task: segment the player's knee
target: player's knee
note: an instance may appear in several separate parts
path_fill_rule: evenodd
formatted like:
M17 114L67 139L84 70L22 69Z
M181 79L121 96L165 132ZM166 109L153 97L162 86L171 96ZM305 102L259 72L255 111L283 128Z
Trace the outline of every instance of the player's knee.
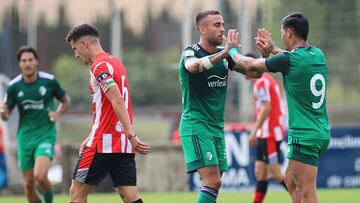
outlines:
M27 179L29 180L24 180L24 184L25 190L31 192L29 191L35 190L35 183L34 179Z
M267 174L263 171L259 169L256 169L255 172L255 177L257 181L258 181L265 180L263 181L267 180Z
M137 190L136 189L132 190L124 190L118 189L118 192L121 198L124 202L135 202L140 199L140 196Z
M316 191L311 189L303 189L301 192L301 199L306 200L308 200L316 198Z
M47 181L47 176L39 173L35 173L34 176L34 178L37 183L42 183L46 181Z
M69 193L71 201L72 202L78 202L82 197L83 196L84 196L79 188L75 186L72 184L70 188Z
M205 185L210 187L218 190L221 186L222 183L220 178L215 178L211 180Z

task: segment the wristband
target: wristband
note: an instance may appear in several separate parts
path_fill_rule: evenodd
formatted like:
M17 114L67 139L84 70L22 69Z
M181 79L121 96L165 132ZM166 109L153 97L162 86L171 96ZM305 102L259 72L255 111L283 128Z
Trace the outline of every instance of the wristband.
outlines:
M237 53L239 53L239 49L237 48L231 48L229 51L229 56L230 54L231 58L234 58L234 55Z
M204 68L208 70L213 67L213 65L210 60L208 56L206 57L202 57L201 60L203 64Z

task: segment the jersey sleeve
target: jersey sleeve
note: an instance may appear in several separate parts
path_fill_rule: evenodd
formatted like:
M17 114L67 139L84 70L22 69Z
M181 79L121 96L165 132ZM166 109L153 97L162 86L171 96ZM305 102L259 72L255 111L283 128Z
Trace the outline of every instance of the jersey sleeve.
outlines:
M271 72L280 72L284 74L284 75L288 74L288 73L290 69L290 61L289 54L288 52L284 52L270 57L265 60L265 62L267 69Z
M92 72L92 73L100 87L103 92L106 93L111 87L116 85L115 81L112 74L112 70L109 69L105 62L101 62Z
M16 102L16 98L15 91L13 87L14 86L9 86L7 89L7 91L5 97L4 102L8 107L9 109L13 109L15 106Z
M270 92L269 88L270 90L268 83L267 84L265 80L261 80L263 81L260 81L257 85L255 93L256 96L260 102L270 102L271 98L270 97Z
M55 78L53 81L53 86L54 90L53 95L55 97L59 100L60 100L64 97L66 93L62 87L61 87L59 83Z
M183 51L181 59L182 67L186 68L185 67L185 62L188 60L193 58L197 58L195 54L195 51L191 48L189 47L187 48Z

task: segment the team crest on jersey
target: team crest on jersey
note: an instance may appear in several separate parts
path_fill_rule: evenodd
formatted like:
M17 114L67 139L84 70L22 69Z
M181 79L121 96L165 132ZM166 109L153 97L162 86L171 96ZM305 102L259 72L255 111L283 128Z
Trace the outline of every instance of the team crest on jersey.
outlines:
M195 56L195 52L192 50L186 50L184 53L184 57L186 57Z
M44 86L40 86L39 88L39 92L41 96L44 96L45 95L47 90L46 89Z
M208 160L212 160L213 156L211 152L207 152L206 157Z
M258 91L258 96L260 100L265 100L266 98L266 93L264 88L260 88Z
M223 63L225 68L228 69L228 61L225 59L223 59Z
M123 131L123 127L120 121L119 120L116 124L115 128L117 132L122 132Z
M17 95L17 97L23 97L24 95L23 91L19 91Z

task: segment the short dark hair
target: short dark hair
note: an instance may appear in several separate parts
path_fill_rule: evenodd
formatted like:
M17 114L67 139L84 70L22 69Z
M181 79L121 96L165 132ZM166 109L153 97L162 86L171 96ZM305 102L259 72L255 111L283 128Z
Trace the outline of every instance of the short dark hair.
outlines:
M99 38L100 38L100 35L98 30L95 26L88 24L82 24L78 26L69 31L69 32L66 37L66 41L70 43L71 41L75 42L80 38L84 36L93 36Z
M295 32L297 36L305 40L306 42L309 31L309 26L308 19L300 12L294 12L288 15L283 18L282 23L283 28L292 28Z
M23 45L25 46L22 46L18 49L17 54L17 61L20 62L21 57L23 53L28 52L33 53L34 56L36 60L38 59L38 55L36 51L33 47L27 45Z
M220 11L216 10L206 10L199 12L196 17L195 24L196 22L196 26L198 29L200 21L206 17L210 15L220 15Z

